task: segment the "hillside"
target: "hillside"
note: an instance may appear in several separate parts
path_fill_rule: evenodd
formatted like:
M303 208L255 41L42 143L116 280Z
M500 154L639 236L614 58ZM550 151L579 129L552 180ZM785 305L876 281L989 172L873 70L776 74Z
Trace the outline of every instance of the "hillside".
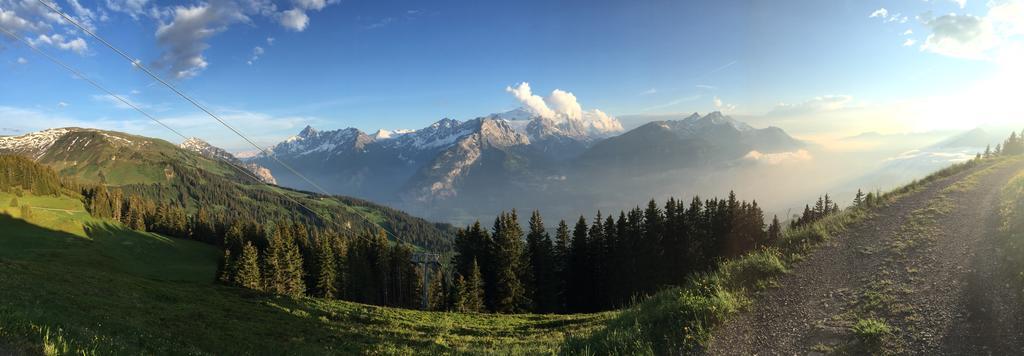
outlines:
M67 197L42 197L25 194L18 201L32 207L31 217L24 221L19 208L0 207L0 303L0 353L162 354L407 354L415 352L462 353L550 353L558 350L565 335L592 330L613 314L563 316L462 314L414 311L308 298L294 299L270 296L212 283L221 251L201 243L133 231L118 224L89 217L79 200ZM8 202L14 195L0 192L0 201Z
M316 223L340 231L359 231L376 228L373 223L379 224L404 240L424 248L443 251L449 248L454 228L446 224L432 223L397 210L359 199L340 196L327 196L262 184L253 180L252 175L244 171L241 162L216 159L216 155L206 155L183 148L162 140L110 131L74 128L47 130L20 136L0 138L0 154L15 154L31 158L55 170L62 177L75 179L79 183L104 184L142 195L154 200L182 204L188 212L195 213L201 206L213 212L245 212L270 218L312 220ZM316 210L319 214L314 215L299 204Z
M865 219L850 226L824 247L807 255L790 272L779 277L776 288L766 290L754 299L752 308L714 331L709 353L726 355L765 352L784 354L820 353L939 354L1011 354L1024 349L1024 331L1020 322L1024 316L1021 295L1015 292L1017 273L1006 269L1009 258L1000 251L1004 248L997 231L1002 227L1003 187L1024 168L1024 161L1019 156L993 160L952 176L913 186L909 193Z

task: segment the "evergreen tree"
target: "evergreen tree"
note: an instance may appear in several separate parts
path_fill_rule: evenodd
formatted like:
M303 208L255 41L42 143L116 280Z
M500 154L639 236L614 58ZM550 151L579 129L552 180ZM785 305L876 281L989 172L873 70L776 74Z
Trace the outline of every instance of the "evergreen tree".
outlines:
M860 207L863 205L864 193L859 188L854 198L853 205L856 207Z
M460 275L457 284L457 293L458 299L456 305L456 310L460 312L480 312L484 310L484 282L481 275L481 271L478 263L474 260L471 266L471 270L467 279Z
M523 311L530 303L521 282L521 278L527 269L522 266L523 240L521 228L517 220L516 211L509 214L503 213L496 219L492 233L493 237L492 260L494 267L494 279L488 280L488 283L494 283L494 311L501 313L513 313Z
M779 220L777 215L773 216L773 220L769 226L767 236L768 234L768 243L773 243L778 242L782 235L782 231L781 224Z
M223 256L222 261L218 275L218 281L225 284L231 283L234 278L235 272L235 262L232 258L231 250L226 248L225 247Z
M449 310L449 291L447 278L441 269L431 272L430 284L428 288L428 310L439 311L445 311Z
M317 258L318 272L316 280L316 290L319 297L330 299L336 298L337 292L337 266L334 258L335 252L327 241L322 241L319 246Z
M235 285L254 290L259 290L263 287L259 262L259 253L256 247L250 242L246 242L242 250L242 252L237 262L237 271L234 276L233 281Z
M545 230L544 223L539 211L533 211L529 223L529 232L527 236L527 257L530 274L528 292L534 303L534 311L544 313L555 312L557 303L557 287L555 271L554 250L550 237Z

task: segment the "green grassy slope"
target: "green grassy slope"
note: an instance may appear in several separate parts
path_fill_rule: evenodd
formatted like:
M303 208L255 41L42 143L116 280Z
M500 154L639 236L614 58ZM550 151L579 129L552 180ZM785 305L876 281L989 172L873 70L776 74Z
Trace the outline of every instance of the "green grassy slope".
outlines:
M448 250L455 231L451 225L433 223L381 205L350 197L326 196L255 183L249 176L226 162L212 160L163 140L111 131L72 128L43 152L0 152L10 154L39 155L37 162L52 168L62 177L73 178L76 182L96 184L101 183L133 191L147 190L153 200L170 200L183 205L191 213L195 213L201 205L212 211L239 210L270 212L276 216L289 219L307 217L309 213L289 200L275 201L286 194L317 211L317 215L337 230L348 229L356 233L380 225L403 240L423 248L438 251ZM212 201L226 201L218 197L229 196L234 206L214 205Z
M20 209L3 206L0 221L0 352L114 354L378 354L453 353L532 354L557 352L567 334L588 334L615 313L567 316L457 314L406 310L308 298L297 300L263 295L213 284L219 252L209 245L128 230L119 225L91 218L82 211L81 203L72 198L36 197L25 195L18 200L34 207L29 221L19 219ZM0 194L0 201L7 203L11 196Z

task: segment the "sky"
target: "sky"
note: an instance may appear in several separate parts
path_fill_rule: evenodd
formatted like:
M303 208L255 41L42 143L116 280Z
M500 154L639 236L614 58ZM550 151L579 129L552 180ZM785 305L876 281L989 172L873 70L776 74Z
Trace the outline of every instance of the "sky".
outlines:
M55 0L60 9L207 106L264 146L298 133L306 124L323 129L356 127L372 133L378 129L418 129L445 117L463 120L517 108L534 96L637 122L654 115L720 111L759 126L780 126L800 138L821 141L868 131L903 132L969 128L984 124L1012 124L1024 117L1018 96L1024 89L1024 0L750 1L518 1L226 0L200 1L106 0ZM243 141L143 74L122 57L44 8L37 0L0 0L0 26L71 66L189 136L196 136L233 151L248 150ZM175 136L6 36L0 34L0 135L12 135L50 127L83 126L117 130L180 141ZM532 95L521 95L526 82Z

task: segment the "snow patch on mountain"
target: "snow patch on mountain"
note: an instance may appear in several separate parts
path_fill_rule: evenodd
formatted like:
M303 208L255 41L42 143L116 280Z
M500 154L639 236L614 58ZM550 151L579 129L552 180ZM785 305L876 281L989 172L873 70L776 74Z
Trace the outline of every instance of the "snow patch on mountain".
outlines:
M0 151L5 151L14 153L30 155L33 159L37 160L42 157L54 143L72 130L68 128L58 128L29 133L24 135L11 137L0 137Z
M277 184L276 180L269 169L252 162L245 163L232 154L201 139L193 137L188 138L179 145L180 148L197 153L207 158L222 161L242 168L250 172L260 180L266 183L273 184Z

